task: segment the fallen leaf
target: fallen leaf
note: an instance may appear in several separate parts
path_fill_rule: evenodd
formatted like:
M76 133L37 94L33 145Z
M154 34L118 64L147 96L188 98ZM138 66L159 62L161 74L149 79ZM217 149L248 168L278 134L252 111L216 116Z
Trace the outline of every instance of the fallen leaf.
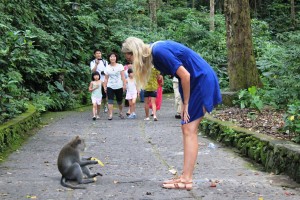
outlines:
M37 199L37 197L35 196L27 195L26 198L33 199Z

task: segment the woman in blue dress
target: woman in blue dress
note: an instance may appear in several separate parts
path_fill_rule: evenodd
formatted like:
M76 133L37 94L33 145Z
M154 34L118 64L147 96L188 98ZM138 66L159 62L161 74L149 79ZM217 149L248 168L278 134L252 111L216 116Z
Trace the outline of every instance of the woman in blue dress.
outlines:
M163 74L175 76L179 79L179 90L181 95L182 101L181 122L182 126L184 154L183 172L180 177L163 182L163 187L169 189L181 189L192 190L192 185L193 173L198 153L198 127L206 111L207 112L211 112L216 105L222 102L222 100L217 77L210 65L198 54L189 48L179 43L170 40L164 41L160 41L150 44L145 44L141 39L134 37L129 37L124 42L122 46L122 52L124 53L127 60L132 62L136 80L138 84L142 87L146 84L153 66Z

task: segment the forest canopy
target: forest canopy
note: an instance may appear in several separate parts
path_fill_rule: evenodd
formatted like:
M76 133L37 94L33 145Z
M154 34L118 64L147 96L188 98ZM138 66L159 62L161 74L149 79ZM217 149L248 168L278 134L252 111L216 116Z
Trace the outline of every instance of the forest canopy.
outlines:
M129 36L139 37L148 42L169 39L183 43L197 52L208 61L217 73L222 90L228 89L227 59L226 32L223 1L215 0L214 31L210 31L210 8L209 1L199 0L180 1L176 0L148 0L96 0L71 2L60 0L49 1L43 0L22 1L10 0L2 0L0 6L0 124L25 111L28 103L33 103L40 112L50 110L54 111L70 109L82 104L86 104L89 98L88 85L90 78L90 72L89 63L93 57L93 51L97 48L102 49L104 59L112 50L123 56L120 52L121 43ZM250 0L252 36L256 61L264 87L258 92L265 103L279 108L286 108L290 104L300 99L300 58L299 4L293 1L279 0ZM166 84L165 92L169 89ZM125 63L124 59L120 62Z

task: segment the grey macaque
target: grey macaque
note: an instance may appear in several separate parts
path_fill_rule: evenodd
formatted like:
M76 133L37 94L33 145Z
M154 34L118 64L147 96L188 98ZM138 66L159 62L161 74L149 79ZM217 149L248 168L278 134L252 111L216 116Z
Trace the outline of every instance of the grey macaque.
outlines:
M58 157L57 164L59 170L62 175L61 181L61 185L65 187L68 187L74 189L85 189L85 187L81 186L75 186L71 184L66 183L67 180L74 180L79 184L84 184L91 183L96 181L96 176L102 176L102 174L100 173L91 174L90 169L86 166L93 164L97 164L98 162L94 160L90 160L90 158L84 159L83 160L80 156L80 151L84 151L84 150L86 146L84 140L82 139L78 136L76 136L73 140L64 146L61 150ZM86 177L88 178L84 178L84 175L88 176Z

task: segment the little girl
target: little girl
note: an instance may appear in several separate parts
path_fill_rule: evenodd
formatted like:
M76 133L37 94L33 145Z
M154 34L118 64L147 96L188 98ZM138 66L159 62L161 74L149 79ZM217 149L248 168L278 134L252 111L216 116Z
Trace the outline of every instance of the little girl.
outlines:
M102 86L102 82L100 79L100 75L98 71L96 71L92 73L92 80L90 83L89 87L89 91L92 92L91 98L93 106L93 120L99 119L100 108L102 97L102 92L101 90Z
M130 102L129 103L130 115L126 118L131 119L135 119L136 117L135 111L136 103L137 96L139 95L139 89L137 89L136 83L133 76L133 71L130 67L128 70L128 78L126 79L127 85L126 99Z

